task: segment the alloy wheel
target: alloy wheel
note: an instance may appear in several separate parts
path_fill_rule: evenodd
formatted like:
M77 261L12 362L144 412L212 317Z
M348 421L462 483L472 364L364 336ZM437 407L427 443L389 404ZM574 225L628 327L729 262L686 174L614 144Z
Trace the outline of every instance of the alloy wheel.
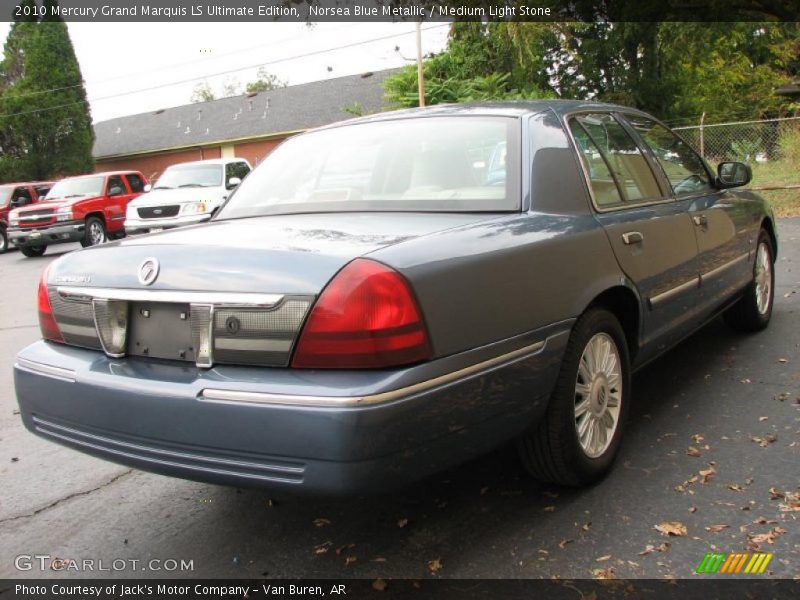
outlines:
M612 337L606 333L601 332L594 335L587 344L580 359L575 387L575 425L580 446L587 457L596 458L602 455L610 445L618 425L622 399L622 385L621 360L617 346Z

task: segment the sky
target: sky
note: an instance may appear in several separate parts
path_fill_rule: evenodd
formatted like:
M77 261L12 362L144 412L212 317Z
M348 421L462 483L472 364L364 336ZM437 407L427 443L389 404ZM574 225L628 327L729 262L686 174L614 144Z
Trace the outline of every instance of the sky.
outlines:
M224 83L238 82L242 85L255 79L259 64L290 85L413 64L416 54L415 24L411 23L315 23L310 26L303 23L173 23L69 23L68 27L86 86L93 122L190 103L193 87L206 80L218 96ZM423 24L423 53L439 52L446 46L448 23ZM0 39L5 40L10 24L0 22ZM347 45L352 47L335 49Z

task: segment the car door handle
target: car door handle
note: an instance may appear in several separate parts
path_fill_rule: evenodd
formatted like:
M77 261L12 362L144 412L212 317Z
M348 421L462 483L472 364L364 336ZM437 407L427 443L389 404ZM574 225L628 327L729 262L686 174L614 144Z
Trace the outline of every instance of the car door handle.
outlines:
M627 232L622 235L622 237L624 244L629 245L641 243L643 240L643 236L640 232L636 231Z
M696 215L691 218L696 226L706 226L708 222L706 215L700 214L702 215Z

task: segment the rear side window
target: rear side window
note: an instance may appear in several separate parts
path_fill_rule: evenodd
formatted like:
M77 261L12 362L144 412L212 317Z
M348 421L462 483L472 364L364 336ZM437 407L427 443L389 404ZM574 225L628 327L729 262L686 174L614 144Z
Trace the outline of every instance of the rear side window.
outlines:
M679 196L701 193L712 189L711 180L700 156L686 143L671 131L659 124L647 118L636 116L627 116L628 121L635 128L652 151L671 184L674 193Z
M132 192L137 193L143 192L144 188L144 184L142 178L137 174L128 174L127 179Z
M619 203L634 203L658 198L662 195L655 177L642 152L634 140L614 117L609 114L578 115L570 120L570 127L587 171L597 204L601 206L609 206Z
M38 197L43 198L49 191L51 187L52 186L37 186L35 189Z

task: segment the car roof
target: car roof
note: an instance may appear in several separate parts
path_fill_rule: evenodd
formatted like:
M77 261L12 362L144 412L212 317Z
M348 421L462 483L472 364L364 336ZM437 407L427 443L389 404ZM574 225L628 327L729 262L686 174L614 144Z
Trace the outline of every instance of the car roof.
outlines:
M179 166L189 165L193 165L216 164L223 165L236 162L244 162L249 164L247 160L241 157L227 157L229 158L209 159L202 160L196 161L189 161L173 164L166 168L169 168Z
M121 170L117 171L109 171L92 173L81 175L71 176L65 177L58 182L68 180L102 176L103 177L113 176L118 175L126 175L130 174L141 175L140 171L130 170Z
M28 186L51 185L57 182L53 181L29 181L27 182L16 182L0 183L0 187L13 186Z
M650 116L636 108L614 104L583 100L573 100L552 99L548 100L512 101L499 101L456 104L443 104L426 107L414 108L385 112L335 123L320 129L331 129L350 124L391 120L438 116L489 116L520 117L545 111L550 110L560 115L587 110L618 111Z

